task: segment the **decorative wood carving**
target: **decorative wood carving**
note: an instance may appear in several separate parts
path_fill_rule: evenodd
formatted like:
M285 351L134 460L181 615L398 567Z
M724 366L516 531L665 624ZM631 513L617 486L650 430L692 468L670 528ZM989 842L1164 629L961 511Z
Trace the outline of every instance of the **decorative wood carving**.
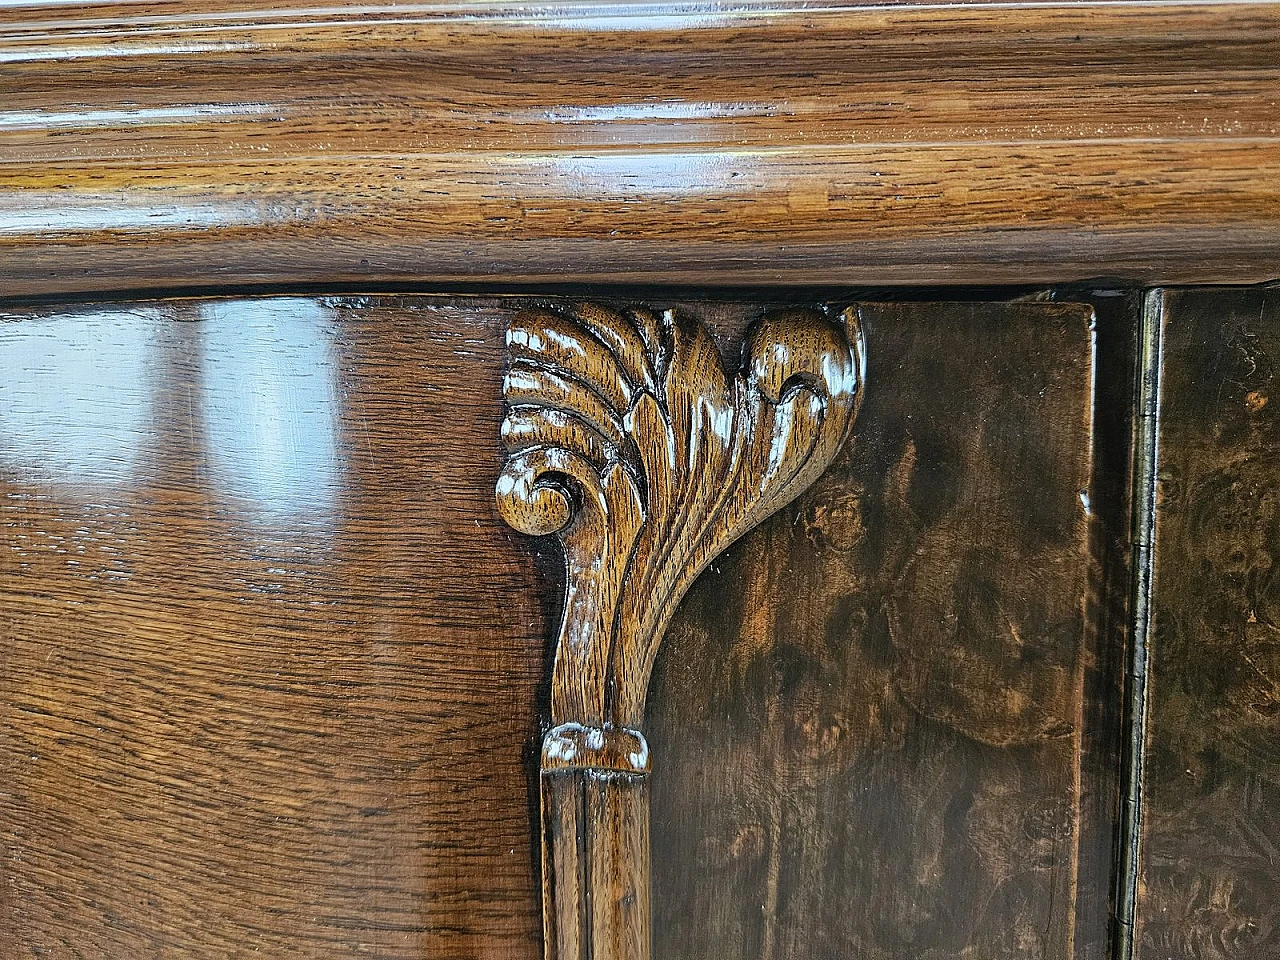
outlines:
M728 375L717 346L705 328L669 312L582 305L570 312L532 311L519 315L507 335L508 371L503 390L510 408L501 432L510 456L496 487L502 518L525 534L559 536L566 561L566 596L552 676L550 729L542 750L544 918L548 954L563 960L641 960L649 955L647 744L640 730L651 668L668 620L693 579L731 542L799 494L825 469L851 431L864 384L863 339L853 310L833 319L808 310L764 317L747 333L742 372Z

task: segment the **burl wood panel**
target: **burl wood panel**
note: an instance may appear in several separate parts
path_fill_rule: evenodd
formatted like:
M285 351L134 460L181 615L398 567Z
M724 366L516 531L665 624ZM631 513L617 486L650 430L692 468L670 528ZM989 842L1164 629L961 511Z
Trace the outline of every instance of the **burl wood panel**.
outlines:
M536 754L548 645L559 611L544 607L556 567L538 570L537 549L500 522L491 495L500 460L502 338L509 314L486 303L292 300L177 302L47 310L0 324L0 956L71 958L243 957L534 958L542 955L535 787L528 763Z
M1280 84L1280 5L1272 1L845 3L838 0L659 3L302 3L286 0L100 0L77 4L14 2L0 7L0 287L6 295L267 284L406 281L885 284L1051 282L1108 276L1156 282L1273 280L1280 247L1280 129L1274 93Z
M1280 402L1276 395L1276 365L1280 357L1280 292L1227 290L1156 294L1152 307L1163 331L1158 429L1158 497L1155 517L1141 865L1134 953L1141 960L1258 960L1280 956L1280 561Z
M1103 958L1107 953L1118 743L1119 669L1123 656L1123 566L1129 421L1094 426L1127 407L1094 409L1095 342L1088 305L912 305L863 306L868 391L850 447L814 488L709 567L670 626L653 681L648 719L653 757L652 802L655 957L856 958L863 960L985 960L1008 957ZM1114 384L1101 394L1108 403L1128 385L1123 347L1098 361ZM1121 311L1114 329L1122 343L1134 316Z

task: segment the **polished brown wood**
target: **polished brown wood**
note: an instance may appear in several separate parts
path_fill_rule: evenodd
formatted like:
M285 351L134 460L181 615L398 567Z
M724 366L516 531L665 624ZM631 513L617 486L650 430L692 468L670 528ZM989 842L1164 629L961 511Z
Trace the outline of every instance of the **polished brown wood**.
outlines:
M545 939L557 960L646 960L650 956L648 746L641 730L652 666L667 625L690 584L729 544L795 497L825 470L850 434L865 385L865 349L855 311L831 318L812 310L767 314L746 332L742 373L727 374L718 346L704 325L673 310L615 309L585 302L570 309L528 311L517 317L507 334L508 367L503 390L509 407L501 432L510 457L497 483L497 505L505 520L526 534L559 536L565 552L565 598L551 685L551 723L542 751Z
M148 3L9 4L0 9L0 293L16 295L154 288L405 281L904 284L1057 282L1099 276L1149 282L1272 280L1280 248L1280 137L1274 93L1280 83L1280 8L1273 2L826 3L636 4L247 5L233 0Z
M5 312L0 344L0 956L69 958L540 957L541 932L535 775L549 637L557 620L552 555L504 526L494 507L504 332L514 310L494 301L311 298L118 304Z
M867 958L1045 957L1060 960L1108 957L1120 728L1118 716L1126 623L1130 361L1131 300L1111 298L1097 310L1113 346L1097 349L1094 310L1087 304L888 304L858 309L867 342L868 388L853 443L814 487L711 565L674 618L655 667L648 717L655 775L651 789L656 957Z
M1147 660L1148 710L1143 771L1140 866L1133 954L1141 960L1249 960L1280 955L1280 618L1280 421L1275 393L1277 359L1280 355L1280 293L1260 290L1235 293L1207 290L1152 293L1152 316L1162 336L1158 357L1157 478Z
M866 332L869 387L855 443L814 489L713 562L673 621L647 709L656 774L617 769L636 750L558 731L591 762L550 762L538 743L554 710L552 648L562 616L561 548L505 528L491 493L500 474L504 340L532 317L580 317L583 306L538 298L337 297L200 300L5 309L0 341L0 956L540 956L543 884L583 907L615 956L634 954L626 912L647 912L648 886L633 883L653 841L655 956L847 956L855 943L871 954L1096 957L1106 926L1118 729L1115 569L1117 496L1127 487L1125 410L1124 350L1095 349L1095 312L1105 341L1123 344L1134 315L1116 304L865 305L837 324L804 304L646 301L644 310L707 323L721 355L760 343L769 318ZM607 870L613 901L570 890L582 874L554 869L555 853ZM633 303L605 304L609 317L635 316ZM553 855L539 856L540 819Z

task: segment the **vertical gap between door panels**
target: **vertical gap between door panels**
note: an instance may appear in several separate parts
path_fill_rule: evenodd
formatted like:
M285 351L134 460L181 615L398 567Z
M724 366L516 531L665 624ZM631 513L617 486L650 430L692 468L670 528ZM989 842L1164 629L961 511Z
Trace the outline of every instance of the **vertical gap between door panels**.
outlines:
M1134 953L1135 914L1141 852L1142 796L1148 678L1151 583L1158 461L1158 430L1164 291L1155 288L1144 295L1140 332L1136 437L1137 453L1134 476L1132 536L1131 627L1126 676L1122 747L1122 787L1115 894L1114 960L1132 960Z

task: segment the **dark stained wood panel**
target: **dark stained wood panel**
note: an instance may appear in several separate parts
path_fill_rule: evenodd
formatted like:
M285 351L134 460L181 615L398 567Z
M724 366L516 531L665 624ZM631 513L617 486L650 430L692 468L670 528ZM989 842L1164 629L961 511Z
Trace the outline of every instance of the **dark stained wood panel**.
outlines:
M498 467L502 336L509 313L490 304L284 299L95 306L38 312L0 326L0 954L7 958L278 957L533 958L541 955L539 876L533 837L536 794L526 764L537 742L546 642L556 611L544 609L543 584L556 573L495 516L492 489Z
M1155 518L1140 879L1134 953L1141 960L1253 960L1280 956L1280 561L1280 403L1276 397L1276 366L1280 353L1280 292L1208 290L1154 294L1163 332L1158 421L1158 494Z
M1089 305L883 305L861 309L869 361L866 398L850 449L811 491L728 552L692 589L660 653L650 698L656 956L953 960L958 957L1104 958L1108 951L1124 613L1129 438L1127 340L1134 316L1117 300L1105 329L1121 345L1098 353ZM1101 368L1109 379L1095 411L1095 376Z
M1279 5L1274 2L841 3L753 0L737 3L248 3L238 0L79 3L11 2L0 8L0 291L7 295L309 283L536 282L966 284L1056 282L1102 277L1161 282L1273 280L1280 239Z

